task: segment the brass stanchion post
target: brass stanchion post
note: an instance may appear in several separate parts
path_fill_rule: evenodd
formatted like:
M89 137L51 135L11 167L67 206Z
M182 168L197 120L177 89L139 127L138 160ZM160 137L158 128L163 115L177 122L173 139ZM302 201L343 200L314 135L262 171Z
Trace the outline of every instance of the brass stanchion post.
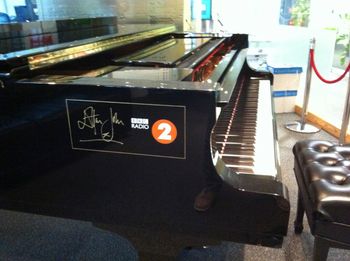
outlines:
M306 82L304 92L303 106L302 111L301 120L288 123L285 126L287 129L295 132L308 134L313 133L320 131L320 129L306 122L307 109L308 105L310 92L312 73L311 59L310 52L309 53L308 64L307 68L306 77ZM315 45L315 38L310 39L310 50L313 50Z

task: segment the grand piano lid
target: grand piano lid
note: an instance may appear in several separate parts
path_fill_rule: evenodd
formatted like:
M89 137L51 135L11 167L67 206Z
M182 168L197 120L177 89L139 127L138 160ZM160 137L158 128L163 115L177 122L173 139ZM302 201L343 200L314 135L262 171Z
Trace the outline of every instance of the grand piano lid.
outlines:
M31 79L23 79L16 82L20 84L41 85L59 85L63 84L68 86L71 85L84 85L88 86L105 87L131 88L160 89L182 90L185 91L218 92L221 88L220 83L193 82L179 81L163 81L143 79L120 79L101 77L92 78L86 77L77 76L57 75L41 75Z

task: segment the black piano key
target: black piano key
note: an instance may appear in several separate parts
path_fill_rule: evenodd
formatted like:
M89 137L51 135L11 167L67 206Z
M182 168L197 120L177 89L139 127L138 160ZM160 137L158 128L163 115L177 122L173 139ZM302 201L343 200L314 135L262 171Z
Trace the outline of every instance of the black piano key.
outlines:
M237 155L235 154L241 155L254 156L254 149L235 148L229 147L226 146L223 151L222 153L225 154L233 154Z
M247 166L253 166L254 161L251 157L251 159L247 158L243 158L236 156L224 156L223 154L222 158L223 160L226 164L237 165L237 164Z

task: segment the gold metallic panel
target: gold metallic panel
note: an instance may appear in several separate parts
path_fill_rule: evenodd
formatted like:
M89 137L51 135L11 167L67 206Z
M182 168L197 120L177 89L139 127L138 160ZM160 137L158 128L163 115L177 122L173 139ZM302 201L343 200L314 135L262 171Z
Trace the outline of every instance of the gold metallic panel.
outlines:
M54 64L61 62L83 57L101 52L108 50L127 44L150 38L164 34L170 33L175 31L175 25L169 26L143 32L127 35L122 36L114 38L91 43L89 43L60 50L49 52L28 57L29 68L32 70L45 67Z

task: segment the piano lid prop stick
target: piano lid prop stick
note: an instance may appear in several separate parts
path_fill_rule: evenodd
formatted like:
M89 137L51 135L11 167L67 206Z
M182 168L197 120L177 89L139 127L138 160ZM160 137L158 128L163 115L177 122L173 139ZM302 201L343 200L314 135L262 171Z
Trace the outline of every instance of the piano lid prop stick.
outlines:
M307 109L309 100L310 90L311 85L312 71L310 51L314 49L315 45L315 38L310 39L310 48L308 60L308 64L306 77L306 81L304 93L303 105L301 119L300 121L296 121L289 123L288 123L284 126L289 130L295 132L309 134L318 132L320 129L308 123L306 123Z
M350 110L350 73L349 71L348 82L348 87L346 99L344 109L342 122L339 139L339 144L343 144L346 143L346 136L349 122Z

